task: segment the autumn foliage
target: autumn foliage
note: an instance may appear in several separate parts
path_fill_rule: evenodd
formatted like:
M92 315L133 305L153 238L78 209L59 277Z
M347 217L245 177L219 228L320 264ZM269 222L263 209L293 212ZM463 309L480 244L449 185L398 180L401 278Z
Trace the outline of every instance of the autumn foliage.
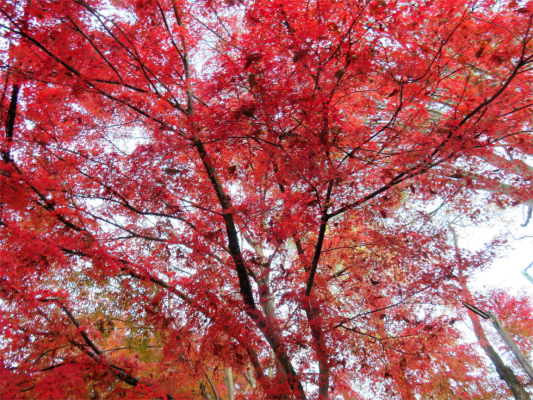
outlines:
M466 317L464 284L469 274L490 263L503 239L474 254L462 252L460 266L450 230L439 215L440 205L475 222L484 219L487 203L502 208L533 204L533 169L526 163L533 152L532 118L533 94L533 5L532 1L252 0L62 0L58 1L0 0L2 120L0 175L0 397L7 399L225 398L232 399L507 399L509 393L475 345L464 339L457 322ZM531 337L531 308L527 296L514 298L501 293L473 295L480 305L500 314L515 337ZM520 343L529 352L531 341Z

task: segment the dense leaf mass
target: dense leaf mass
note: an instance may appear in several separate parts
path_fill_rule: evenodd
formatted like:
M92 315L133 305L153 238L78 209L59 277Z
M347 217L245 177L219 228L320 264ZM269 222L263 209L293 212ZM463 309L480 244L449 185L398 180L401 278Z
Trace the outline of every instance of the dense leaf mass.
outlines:
M7 399L223 398L258 399L506 399L509 393L476 348L464 339L456 322L467 315L461 303L477 299L464 288L467 276L490 262L502 242L497 240L480 253L458 255L450 230L438 213L442 206L475 222L484 218L487 201L500 207L533 206L532 129L533 83L533 2L498 0L310 0L64 0L58 1L0 0L2 74L0 189L0 397ZM527 296L515 298L499 293L476 300L500 315L526 352L531 349L531 307Z

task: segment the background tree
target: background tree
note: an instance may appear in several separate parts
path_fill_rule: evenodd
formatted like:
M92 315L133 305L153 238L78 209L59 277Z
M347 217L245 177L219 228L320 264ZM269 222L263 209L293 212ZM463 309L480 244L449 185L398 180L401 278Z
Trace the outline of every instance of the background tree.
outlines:
M189 398L231 396L230 371L234 371L235 397L248 398L442 398L462 388L460 398L503 398L505 391L491 380L477 354L462 342L445 307L458 302L455 249L447 231L432 222L428 207L443 201L474 218L484 212L474 189L497 191L502 207L512 202L529 204L531 187L527 159L531 154L532 2L434 1L424 3L372 1L112 1L11 2L0 1L1 25L4 37L2 114L6 129L2 140L0 285L2 297L2 393L4 397L138 398L143 397ZM479 268L480 260L464 258L465 268ZM463 369L456 368L458 356L465 361Z

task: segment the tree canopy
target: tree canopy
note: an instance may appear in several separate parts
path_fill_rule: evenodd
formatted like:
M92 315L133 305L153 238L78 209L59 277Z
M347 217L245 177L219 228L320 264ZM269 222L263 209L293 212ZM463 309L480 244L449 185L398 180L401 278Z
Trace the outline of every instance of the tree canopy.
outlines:
M475 346L465 340L456 322L468 314L462 303L477 301L499 314L525 351L531 350L529 298L469 293L465 287L468 276L491 262L504 240L498 239L478 253L458 252L450 228L436 218L442 206L475 222L487 217L487 203L502 208L533 205L533 132L533 2L498 0L311 0L0 0L2 109L0 178L0 394L3 398L332 399L503 399L511 395ZM527 383L517 368L519 386Z

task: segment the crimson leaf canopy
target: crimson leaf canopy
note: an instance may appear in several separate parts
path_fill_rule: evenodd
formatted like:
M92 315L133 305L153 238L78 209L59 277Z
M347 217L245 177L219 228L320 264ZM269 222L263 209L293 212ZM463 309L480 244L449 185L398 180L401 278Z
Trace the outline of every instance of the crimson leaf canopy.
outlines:
M454 322L466 315L461 306L465 296L458 283L493 259L497 243L476 254L463 254L461 276L451 234L436 211L440 205L475 222L485 218L488 203L502 208L533 204L532 169L527 162L532 153L533 60L532 1L235 0L108 0L1 1L0 6L2 95L1 99L0 234L0 392L3 398L348 399L460 399L506 398L507 392L474 347L466 343Z

